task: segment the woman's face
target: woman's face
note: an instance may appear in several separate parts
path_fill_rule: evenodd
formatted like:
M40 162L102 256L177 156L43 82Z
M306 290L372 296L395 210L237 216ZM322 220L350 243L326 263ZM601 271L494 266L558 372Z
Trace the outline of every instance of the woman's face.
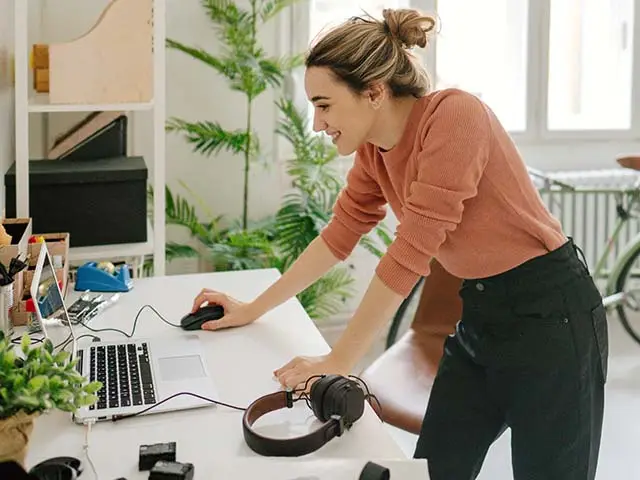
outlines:
M305 79L305 87L307 96L314 108L314 116L313 127L315 132L323 131L331 137L340 155L348 155L354 152L357 148L368 140L371 131L377 118L378 109L382 99L383 91L378 89L369 90L359 94L355 93L335 77L327 67L311 67L306 70Z

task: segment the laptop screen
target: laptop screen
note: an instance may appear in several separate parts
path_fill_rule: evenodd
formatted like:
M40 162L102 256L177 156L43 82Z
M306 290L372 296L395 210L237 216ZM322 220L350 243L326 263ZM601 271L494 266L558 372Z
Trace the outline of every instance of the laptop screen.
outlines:
M61 348L63 344L71 343L73 336L72 326L61 294L62 280L62 270L57 277L45 243L41 248L41 253L35 270L31 289L34 306L38 314L38 318L41 323L44 335L52 341L54 347Z

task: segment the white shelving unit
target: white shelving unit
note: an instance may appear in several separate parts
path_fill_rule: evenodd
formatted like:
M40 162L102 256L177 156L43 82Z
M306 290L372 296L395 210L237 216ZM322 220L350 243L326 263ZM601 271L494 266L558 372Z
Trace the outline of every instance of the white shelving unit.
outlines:
M89 247L74 247L70 249L70 261L80 261L116 258L138 257L154 254L154 275L160 276L165 274L165 181L166 177L165 160L165 53L166 24L165 20L166 0L153 0L153 23L154 51L153 60L154 80L153 84L154 100L149 103L122 103L89 105L79 104L51 104L47 94L35 94L31 87L29 73L31 47L28 34L29 18L29 8L34 5L33 0L17 0L14 7L15 85L15 143L16 165L16 204L18 217L29 217L29 132L30 114L37 113L115 111L135 112L140 111L152 111L153 133L153 153L150 158L146 156L147 164L150 159L153 163L152 185L154 190L153 223L148 222L147 233L147 242Z

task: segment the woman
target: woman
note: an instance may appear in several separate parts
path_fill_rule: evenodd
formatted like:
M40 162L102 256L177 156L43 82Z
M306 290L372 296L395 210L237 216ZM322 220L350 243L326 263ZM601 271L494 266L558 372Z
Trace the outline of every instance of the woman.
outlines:
M329 32L313 46L306 60L305 90L315 109L314 130L328 133L342 155L357 154L329 224L282 277L255 300L244 304L219 292L205 290L194 300L194 310L205 302L222 304L226 313L222 320L204 326L211 330L248 324L306 288L351 253L360 238L384 218L387 203L399 220L395 239L380 261L366 293L342 337L327 356L295 358L274 373L284 386L296 387L313 375L325 373L349 374L421 276L429 275L431 258L436 258L451 273L465 280L461 289L463 313L455 334L446 339L444 355L433 387L414 456L428 459L431 480L470 480L478 474L489 446L507 428L511 428L515 479L594 479L601 433L607 360L607 324L601 298L584 264L578 258L575 247L543 204L512 141L490 109L474 96L456 89L429 91L429 78L407 50L414 46L425 47L435 20L412 10L385 10L382 20L355 18Z

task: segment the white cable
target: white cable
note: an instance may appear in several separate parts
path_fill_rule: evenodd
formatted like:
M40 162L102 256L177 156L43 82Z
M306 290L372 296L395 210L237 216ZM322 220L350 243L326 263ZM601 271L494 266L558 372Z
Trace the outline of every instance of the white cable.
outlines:
M89 438L91 430L93 423L95 423L95 419L87 419L84 423L86 427L85 432L85 441L83 447L84 452L88 462L93 472L95 480L98 480L98 476L97 471L89 453Z

